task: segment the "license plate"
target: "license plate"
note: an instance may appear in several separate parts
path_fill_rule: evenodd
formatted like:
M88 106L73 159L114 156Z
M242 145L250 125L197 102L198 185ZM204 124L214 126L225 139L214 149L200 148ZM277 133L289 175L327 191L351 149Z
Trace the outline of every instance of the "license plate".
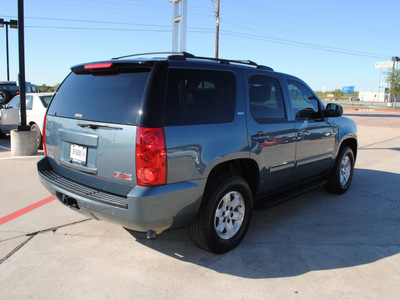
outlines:
M87 156L87 147L82 146L74 144L71 144L70 149L70 159L75 162L81 163L82 164L86 164Z

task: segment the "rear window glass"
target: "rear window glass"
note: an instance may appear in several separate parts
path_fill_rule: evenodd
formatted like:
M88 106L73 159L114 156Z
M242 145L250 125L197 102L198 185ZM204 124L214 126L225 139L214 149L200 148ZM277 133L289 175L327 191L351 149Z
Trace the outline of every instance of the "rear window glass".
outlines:
M234 73L225 71L188 69L170 69L168 76L168 84L165 117L165 126L219 123L233 122L236 102L236 79Z
M47 107L49 104L53 96L54 95L49 95L47 96L42 96L38 97L40 98L43 105L43 106L47 108Z
M140 73L125 73L109 76L95 76L88 74L83 74L79 75L71 73L60 87L49 108L48 114L62 117L111 123L116 123L136 125L138 114L141 108L143 94L150 72Z
M19 91L19 87L15 85L1 85L0 83L0 88L8 91Z

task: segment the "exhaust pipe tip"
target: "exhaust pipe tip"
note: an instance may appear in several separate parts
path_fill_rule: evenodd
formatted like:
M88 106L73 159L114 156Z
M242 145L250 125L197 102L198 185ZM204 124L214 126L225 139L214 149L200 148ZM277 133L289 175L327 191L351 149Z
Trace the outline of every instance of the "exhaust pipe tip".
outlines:
M147 238L148 240L152 240L156 239L156 235L155 231L151 230L148 230L147 233Z

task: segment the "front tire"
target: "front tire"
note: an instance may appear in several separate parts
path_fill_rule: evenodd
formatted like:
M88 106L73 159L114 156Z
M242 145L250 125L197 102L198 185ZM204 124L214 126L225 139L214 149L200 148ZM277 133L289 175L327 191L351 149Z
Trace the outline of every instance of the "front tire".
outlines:
M327 191L333 193L337 194L341 194L345 193L348 189L351 183L354 171L354 155L352 149L346 145L340 152L334 167L330 173L327 178L327 182L324 187Z
M189 235L192 240L198 247L211 252L219 254L227 252L235 248L243 239L247 231L251 219L253 204L253 198L251 190L248 184L242 177L237 176L233 176L224 180L213 189L205 192L203 201L198 214L194 221L189 225L188 230Z

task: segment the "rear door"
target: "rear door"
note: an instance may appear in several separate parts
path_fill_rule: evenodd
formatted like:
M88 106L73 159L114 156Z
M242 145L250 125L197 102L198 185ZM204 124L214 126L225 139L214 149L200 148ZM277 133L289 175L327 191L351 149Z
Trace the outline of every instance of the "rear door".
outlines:
M286 110L287 105L284 100L281 85L277 76L271 74L257 73L256 71L248 74L247 79L248 88L247 91L248 107L247 119L249 144L251 149L250 156L258 163L260 174L260 181L259 194L261 196L290 184L295 164L295 130L293 121L290 120Z
M96 64L94 69L79 67L67 77L52 100L48 110L45 137L47 148L47 154L52 167L59 174L79 183L95 188L119 195L126 195L136 183L135 176L135 154L136 126L142 110L143 95L151 68L140 68L125 66L120 68L109 63L100 65Z

